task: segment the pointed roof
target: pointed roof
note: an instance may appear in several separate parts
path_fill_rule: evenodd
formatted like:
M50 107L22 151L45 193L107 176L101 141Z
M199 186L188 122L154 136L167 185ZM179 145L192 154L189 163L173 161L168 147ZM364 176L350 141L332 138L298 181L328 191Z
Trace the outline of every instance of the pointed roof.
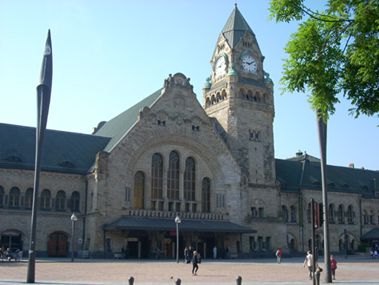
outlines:
M237 7L237 5L235 5L235 7L228 19L222 31L222 33L227 40L232 49L233 48L234 48L243 36L246 31L250 32L254 38L256 36L255 35L250 27L240 12Z

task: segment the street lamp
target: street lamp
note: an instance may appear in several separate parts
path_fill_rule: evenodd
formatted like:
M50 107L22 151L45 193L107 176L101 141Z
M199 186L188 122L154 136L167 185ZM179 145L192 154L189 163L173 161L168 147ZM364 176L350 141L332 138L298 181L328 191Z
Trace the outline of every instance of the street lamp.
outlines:
M179 223L181 223L181 220L178 214L175 218L176 230L176 260L178 264L179 262Z
M75 232L75 223L76 223L78 219L76 215L74 214L76 213L72 213L71 218L71 224L72 228L71 235L71 262L74 262L74 242L75 238L74 240Z

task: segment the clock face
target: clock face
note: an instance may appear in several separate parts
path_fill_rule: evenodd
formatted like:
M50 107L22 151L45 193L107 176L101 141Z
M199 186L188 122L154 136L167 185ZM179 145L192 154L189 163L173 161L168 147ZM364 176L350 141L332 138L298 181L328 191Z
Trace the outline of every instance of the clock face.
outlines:
M217 59L215 66L215 70L216 76L219 76L225 74L226 70L226 60L224 56L221 56L221 57Z
M241 58L242 62L241 65L243 70L246 72L251 73L256 73L257 71L257 63L253 56L249 55L245 55Z

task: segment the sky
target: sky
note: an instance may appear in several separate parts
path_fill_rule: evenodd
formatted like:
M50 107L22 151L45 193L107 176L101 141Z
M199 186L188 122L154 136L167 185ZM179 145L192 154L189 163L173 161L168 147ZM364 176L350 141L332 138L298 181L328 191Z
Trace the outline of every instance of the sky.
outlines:
M308 101L307 94L283 94L280 82L285 56L284 48L292 33L296 31L298 23L277 23L269 17L269 0L252 1L246 0L66 0L59 1L46 0L0 0L0 123L4 123L36 127L36 87L38 83L47 31L51 30L53 57L53 87L47 128L57 130L90 134L100 121L108 121L162 87L167 75L181 72L190 78L199 102L203 104L202 89L206 79L211 73L210 61L217 39L234 7L235 3L255 34L262 52L265 57L264 68L274 82L275 113L274 126L275 157L283 159L293 157L298 150L320 158L316 117ZM332 165L347 166L352 163L358 168L379 170L379 134L378 119L361 116L356 119L349 114L350 105L340 97L341 103L337 105L335 114L331 116L328 125L327 163Z

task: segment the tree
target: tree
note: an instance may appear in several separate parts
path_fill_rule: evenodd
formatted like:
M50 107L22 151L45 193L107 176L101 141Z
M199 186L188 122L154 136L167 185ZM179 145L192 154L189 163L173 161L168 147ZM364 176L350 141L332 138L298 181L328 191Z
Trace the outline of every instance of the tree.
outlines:
M325 10L321 11L313 10L304 4L305 0L271 0L270 7L271 17L280 22L300 21L298 31L292 35L285 49L289 56L284 62L284 72L281 82L285 86L283 91L311 92L309 99L313 109L319 111L325 121L335 110L335 104L339 102L338 96L343 95L354 107L349 111L356 117L362 114L369 116L379 115L379 29L379 0L328 0L325 4Z

